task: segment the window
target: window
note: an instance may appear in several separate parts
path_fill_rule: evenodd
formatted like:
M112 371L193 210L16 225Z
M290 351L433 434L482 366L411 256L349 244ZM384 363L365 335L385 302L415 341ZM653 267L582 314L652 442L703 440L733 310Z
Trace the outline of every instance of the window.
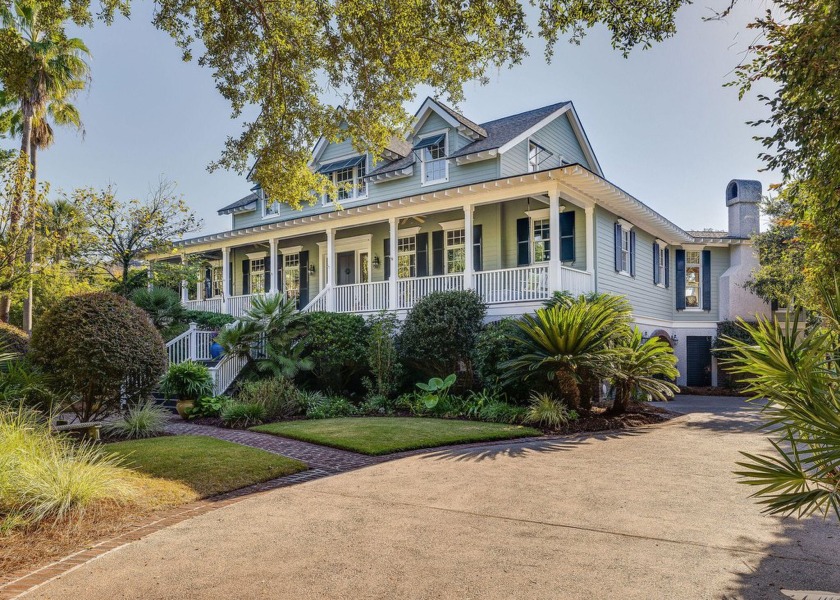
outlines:
M453 229L445 231L446 256L445 273L460 273L464 272L466 259L465 236L465 229Z
M416 240L415 236L398 238L397 249L397 274L398 278L410 278L416 276Z
M546 219L533 220L533 262L544 262L550 260L550 221L547 217Z
M700 308L701 294L701 251L685 251L685 306L687 309L692 308Z
M448 170L446 156L446 136L444 135L434 144L424 147L420 150L423 175L422 179L423 183L428 183L440 181L446 181L448 178ZM422 145L422 140L419 145Z
M333 181L337 188L337 197L339 201L346 200L354 197L355 193L354 178L354 174L355 168L350 167L338 170L333 173Z
M364 179L366 172L366 157L362 161L360 156L357 160L361 160L359 164L338 169L327 174L337 189L337 201L339 202L367 197L367 185ZM332 200L328 196L324 198L324 203L328 203ZM340 161L345 164L351 161Z
M265 271L266 261L263 257L259 259L252 259L250 262L250 274L249 272L250 283L249 287L251 294L257 294L263 292L265 288Z
M287 298L293 300L298 301L300 297L300 286L301 282L300 267L300 256L297 252L293 254L283 254L283 273L284 291Z
M621 237L621 272L626 273L630 273L631 269L630 265L631 263L631 234L630 230L626 228L622 228Z
M666 274L666 264L665 257L666 249L663 244L658 244L658 278L657 280L659 285L663 287L665 286Z
M268 198L264 197L263 204L263 213L265 217L274 216L280 213L281 203L279 202L271 202Z
M211 276L212 286L211 292L213 297L216 297L224 295L223 266L212 267L212 272Z
M358 254L360 279L360 283L367 283L370 281L369 268L369 255L366 251Z
M533 172L539 170L541 163L551 156L551 153L536 143L529 141L528 162L528 171Z

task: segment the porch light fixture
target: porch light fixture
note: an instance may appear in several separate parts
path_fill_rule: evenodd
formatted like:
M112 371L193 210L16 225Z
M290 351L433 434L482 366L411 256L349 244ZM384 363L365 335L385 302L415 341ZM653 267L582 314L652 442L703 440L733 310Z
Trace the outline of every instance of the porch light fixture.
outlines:
M310 275L314 275L316 272L316 267L314 263L312 263L311 265L310 263L308 270Z
M649 340L650 338L648 331L644 331L642 335L642 340L645 341Z
M377 269L380 268L380 259L378 255L374 255L372 259L372 264L373 268Z
M678 337L676 333L673 333L671 337L672 342L677 343L678 339Z

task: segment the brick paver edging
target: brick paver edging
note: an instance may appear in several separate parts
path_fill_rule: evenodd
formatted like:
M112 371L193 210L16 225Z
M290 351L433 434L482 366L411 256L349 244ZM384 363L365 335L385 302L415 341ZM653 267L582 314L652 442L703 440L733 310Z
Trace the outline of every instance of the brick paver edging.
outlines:
M524 444L591 437L605 432L552 435L441 446L400 452L381 456L369 456L262 433L199 425L173 420L165 427L168 433L183 435L204 435L256 448L305 462L311 469L250 486L184 505L153 515L130 530L113 538L103 540L91 546L32 571L24 570L0 577L0 600L12 600L113 550L177 523L238 502L255 495L376 464L423 454L437 454L455 450ZM665 425L679 418L675 417L652 426Z

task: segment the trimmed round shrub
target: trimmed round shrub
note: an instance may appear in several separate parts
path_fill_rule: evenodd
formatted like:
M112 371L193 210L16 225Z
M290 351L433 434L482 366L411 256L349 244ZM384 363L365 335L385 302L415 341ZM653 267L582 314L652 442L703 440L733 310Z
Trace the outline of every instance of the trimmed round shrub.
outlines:
M4 322L0 322L0 352L7 352L19 354L24 354L28 351L30 338L26 332L10 324Z
M167 353L162 338L144 311L125 298L109 292L99 292L68 297L43 315L37 323L33 332L30 349L32 359L52 375L51 381L57 392L68 394L73 401L72 408L82 421L89 421L117 411L123 398L131 405L146 399L157 384L167 365Z
M304 315L304 321L306 332L301 342L304 348L302 355L312 361L313 367L314 385L326 391L338 393L360 389L361 377L367 370L368 328L365 319L359 315L344 313L315 312Z
M510 401L523 404L527 403L531 386L521 379L513 380L505 377L506 371L500 366L506 361L517 357L522 354L519 343L515 339L520 331L514 318L508 318L488 323L477 336L476 343L473 353L473 364L477 380L483 388L499 394L505 394Z
M468 386L472 375L472 356L478 334L482 329L487 308L475 291L451 291L433 293L418 301L405 319L399 338L399 349L404 362L427 376L444 378L450 374L466 372L467 376L458 378Z

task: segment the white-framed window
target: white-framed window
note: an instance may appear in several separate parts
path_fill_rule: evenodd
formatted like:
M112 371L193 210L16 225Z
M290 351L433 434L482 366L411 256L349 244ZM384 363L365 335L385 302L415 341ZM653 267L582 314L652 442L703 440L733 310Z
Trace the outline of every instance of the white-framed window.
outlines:
M685 250L685 305L686 309L701 309L702 279L701 250Z
M536 219L532 220L532 235L533 263L545 262L550 260L551 245L550 240L550 218Z
M281 202L271 202L268 198L264 197L263 202L263 217L270 217L275 216L279 214L281 210Z
M249 279L250 283L249 288L251 294L257 294L262 292L265 288L265 278L266 258L250 259L250 266Z
M336 197L338 202L354 200L366 197L368 193L367 183L365 181L367 156L358 165L339 169L327 174L337 189L337 195ZM324 204L332 202L332 197L324 196Z
M466 261L465 233L465 229L450 229L445 232L445 249L446 253L445 270L446 274L453 273L464 273Z
M416 236L410 236L398 238L397 247L397 275L399 279L416 277Z
M539 170L541 163L552 154L546 150L546 149L532 141L529 141L528 150L528 172L533 172Z
M300 286L301 282L300 265L300 255L297 253L292 253L288 254L283 254L283 276L284 292L287 298L297 301L300 297Z
M223 266L213 266L211 273L211 292L213 297L218 297L224 295Z
M448 162L446 158L446 146L448 137L445 133L438 142L432 145L425 147L420 150L421 157L422 183L426 184L438 182L443 182L448 180Z
M369 262L369 252L358 252L359 270L360 277L359 279L360 283L367 283L370 281Z
M621 234L621 272L629 274L630 273L631 255L631 240L630 229L622 227Z
M666 263L665 259L666 249L665 245L661 244L658 244L658 285L664 288L666 277Z

